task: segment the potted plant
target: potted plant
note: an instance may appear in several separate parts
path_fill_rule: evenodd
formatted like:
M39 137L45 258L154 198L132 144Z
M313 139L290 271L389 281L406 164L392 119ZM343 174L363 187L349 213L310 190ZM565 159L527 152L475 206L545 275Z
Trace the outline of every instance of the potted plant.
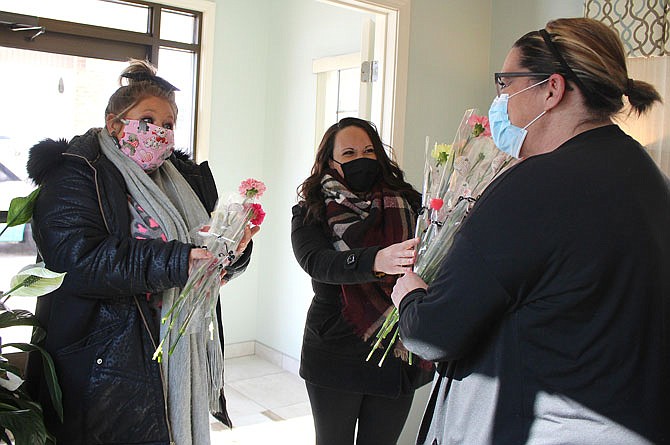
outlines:
M2 329L15 326L33 326L33 335L30 343L16 343L0 344L0 439L8 444L23 445L43 445L56 443L45 427L41 405L32 400L24 387L23 372L15 361L9 358L12 354L5 354L6 348L16 348L24 353L33 352L41 354L46 378L53 406L61 419L63 415L61 393L58 383L53 362L48 353L37 344L44 338L45 333L35 316L27 310L12 310L6 305L10 296L41 296L58 288L62 283L65 273L55 273L45 268L43 262L24 268L12 278L9 291L0 293L0 339ZM8 211L6 227L0 232L0 236L9 227L26 223L31 219L33 207L39 188L27 197L13 199Z

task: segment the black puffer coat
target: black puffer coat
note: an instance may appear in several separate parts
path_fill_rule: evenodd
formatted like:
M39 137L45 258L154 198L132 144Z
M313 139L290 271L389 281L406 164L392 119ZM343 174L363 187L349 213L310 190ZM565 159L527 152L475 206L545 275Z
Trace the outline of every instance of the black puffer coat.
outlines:
M29 175L41 189L33 214L33 234L41 256L49 269L67 273L62 287L39 300L35 314L47 331L45 347L54 360L63 395L64 423L58 421L50 406L45 385L41 378L41 364L31 356L28 367L28 382L33 393L43 404L48 427L62 444L168 444L170 440L159 364L151 359L159 338L159 327L155 312L147 303L146 294L184 286L188 277L188 255L193 246L176 241L138 240L130 236L130 216L125 182L120 172L100 151L96 128L70 142L46 140L32 147L28 164ZM208 211L213 210L217 197L215 184L207 163L196 165L187 159L173 155L170 159L190 184ZM235 265L236 271L246 267L249 257L249 248Z

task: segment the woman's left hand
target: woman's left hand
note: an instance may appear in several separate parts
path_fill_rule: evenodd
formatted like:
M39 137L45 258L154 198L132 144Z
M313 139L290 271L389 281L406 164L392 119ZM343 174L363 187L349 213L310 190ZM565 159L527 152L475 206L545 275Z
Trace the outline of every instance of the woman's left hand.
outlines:
M244 234L242 239L238 245L236 252L238 256L243 253L252 237L260 230L260 226L249 227L247 224L244 229Z
M392 291L391 297L395 306L399 307L401 301L407 294L416 289L427 289L427 285L416 273L409 271L397 280Z

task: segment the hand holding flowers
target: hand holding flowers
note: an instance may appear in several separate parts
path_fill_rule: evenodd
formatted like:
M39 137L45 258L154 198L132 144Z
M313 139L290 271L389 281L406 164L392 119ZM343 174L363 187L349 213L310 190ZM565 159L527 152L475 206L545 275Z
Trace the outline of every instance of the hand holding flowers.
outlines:
M375 258L373 268L374 272L381 272L390 275L402 274L410 270L414 263L415 253L414 249L419 242L419 238L414 238L400 243L393 244L383 249L379 250Z
M229 195L225 201L219 201L208 223L193 235L194 242L202 247L192 249L189 258L189 279L180 294L161 320L162 324L169 323L165 333L152 358L160 362L163 355L163 346L176 321L182 318L181 314L185 309L187 313L178 329L176 339L171 342L167 354L171 355L192 319L205 303L209 304L208 308L211 313L215 311L218 295L218 287L225 283L225 267L231 264L242 254L251 238L260 229L259 225L263 222L265 215L261 205L256 201L267 189L262 182L251 178L242 182L238 189L239 193ZM213 332L212 325L209 332ZM216 319L214 314L211 319Z
M426 289L436 276L443 258L447 253L452 243L455 234L470 210L485 188L504 170L513 164L513 158L497 149L493 142L487 117L478 115L474 109L466 110L452 145L436 144L431 152L426 138L426 156L422 197L423 209L417 221L417 235L420 239L416 253L414 272L407 273L397 281L392 294L392 299L396 307L389 314L383 326L378 332L368 360L377 348L381 347L382 341L390 332L394 333L379 364L380 367L386 355L398 336L397 322L399 318L397 307L406 294L418 288Z

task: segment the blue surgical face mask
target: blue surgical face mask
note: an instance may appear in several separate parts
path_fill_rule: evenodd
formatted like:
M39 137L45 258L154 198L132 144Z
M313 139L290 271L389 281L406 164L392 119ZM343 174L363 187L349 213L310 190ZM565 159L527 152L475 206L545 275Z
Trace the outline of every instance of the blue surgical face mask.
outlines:
M510 122L508 114L508 99L550 80L546 79L510 95L508 94L502 94L494 99L489 110L489 120L492 138L496 146L502 151L516 158L519 158L521 147L527 135L527 128L547 112L544 111L522 128L515 126Z

